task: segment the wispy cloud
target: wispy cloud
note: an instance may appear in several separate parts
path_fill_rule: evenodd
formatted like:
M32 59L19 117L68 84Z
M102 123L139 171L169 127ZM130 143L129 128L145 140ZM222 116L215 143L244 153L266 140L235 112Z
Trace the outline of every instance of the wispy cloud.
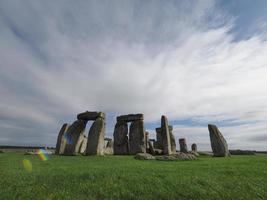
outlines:
M204 124L216 120L236 122L236 126L229 127L229 136L227 126L223 128L231 147L245 147L258 148L249 138L263 134L262 130L251 130L250 128L267 122L267 93L265 92L267 83L267 47L265 26L259 25L261 31L245 40L236 41L231 31L235 25L235 16L230 15L213 1L171 1L166 2L120 1L113 2L105 1L98 1L67 3L62 4L37 1L13 2L1 2L0 11L0 61L0 92L1 96L0 107L1 124L10 123L31 127L33 132L49 144L54 144L61 122L73 120L76 113L86 110L101 110L111 115L144 112L146 122L156 122L162 114L166 114L170 120L192 119L200 121ZM191 130L199 135L183 135L201 143L204 149L209 142L206 127L193 127L185 124L177 130L177 134ZM29 142L36 143L37 139L32 139L34 135L22 130L18 133L12 126L7 130L0 127L1 136L16 140L20 133L24 138L21 143ZM109 126L108 134L112 133L112 126ZM240 135L239 127L245 133ZM111 116L108 123L113 124Z

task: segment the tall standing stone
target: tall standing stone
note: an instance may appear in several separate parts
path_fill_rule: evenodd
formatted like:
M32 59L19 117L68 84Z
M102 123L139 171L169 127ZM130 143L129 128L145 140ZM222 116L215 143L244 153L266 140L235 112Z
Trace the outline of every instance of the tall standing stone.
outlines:
M58 154L63 154L64 152L65 147L66 145L66 141L64 137L64 135L67 131L69 127L69 124L65 123L60 130L60 131L58 135L56 147L55 154L60 155Z
M172 153L171 146L170 136L168 122L167 117L163 115L161 118L161 128L162 134L163 150L163 154L170 155Z
M113 135L114 137L114 154L117 155L125 155L129 154L128 135L128 129L127 122L117 122L115 126Z
M194 142L191 146L191 151L193 152L197 152L197 146Z
M171 145L171 149L173 153L176 153L176 145L175 138L172 132L173 128L172 126L169 126L170 139Z
M75 155L79 153L79 148L81 144L83 138L83 134L86 126L86 121L84 120L76 120L69 128L67 132L66 132L64 137L66 137L67 143L64 151L64 155Z
M84 134L82 141L82 142L80 146L79 152L80 154L84 154L86 152L87 142L87 138Z
M105 136L105 119L98 117L92 125L89 131L88 139L87 140L86 155L103 155L104 153L104 148L105 144L104 140Z
M160 126L159 128L154 129L156 130L156 139L157 139L155 143L155 148L158 149L163 149L163 143L162 130Z
M184 138L180 138L182 139L179 139L180 148L180 152L187 153L188 153L187 144L186 143L186 139Z
M144 153L146 152L145 137L144 123L143 120L136 120L138 121L133 121L130 126L129 139L129 153L133 155L137 154L138 153Z
M210 124L208 126L210 136L211 146L214 156L219 157L224 157L230 155L228 148L227 142L226 141L221 133L217 127L217 126Z

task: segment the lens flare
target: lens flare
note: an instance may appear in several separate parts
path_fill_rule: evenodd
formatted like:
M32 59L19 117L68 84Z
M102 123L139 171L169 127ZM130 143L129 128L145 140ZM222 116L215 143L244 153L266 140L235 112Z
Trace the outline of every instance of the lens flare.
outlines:
M47 161L49 159L49 155L47 151L44 149L39 149L37 152L37 154L40 160L45 161Z
M23 161L23 165L24 169L28 172L31 172L32 170L32 166L31 162L27 159L23 159L22 163Z
M64 139L65 139L67 144L72 144L72 139L70 134L69 133L65 133L64 135Z

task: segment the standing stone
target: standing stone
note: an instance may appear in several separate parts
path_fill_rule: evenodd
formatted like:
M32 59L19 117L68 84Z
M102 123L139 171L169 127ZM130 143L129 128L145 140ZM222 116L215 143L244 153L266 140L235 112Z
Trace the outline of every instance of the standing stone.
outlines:
M81 144L83 138L83 134L86 126L86 121L84 120L76 120L69 128L67 132L66 132L64 137L67 138L67 143L64 151L64 155L75 155L79 153L79 148Z
M143 120L139 120L137 121L133 121L130 126L129 139L129 153L133 155L137 154L138 153L146 153L145 136L144 124Z
M147 131L145 131L145 148L148 149L149 147L149 143L148 145L149 139L149 132Z
M186 143L186 139L184 138L180 138L182 139L179 139L180 148L180 152L187 153L188 153L187 144Z
M149 140L148 144L149 146L148 150L149 148L149 153L153 155L157 154L155 152L155 151L154 147L151 140L150 142Z
M86 152L87 142L87 138L84 134L82 142L80 146L79 151L80 154L84 154Z
M106 147L107 148L112 148L113 150L114 144L114 143L112 139L108 141Z
M171 145L171 149L173 153L176 153L176 145L175 138L172 132L173 128L172 126L169 126L170 139Z
M170 135L169 130L168 121L166 116L162 115L161 120L161 129L162 133L163 149L163 154L170 155L172 153L171 146Z
M64 153L64 151L66 144L66 140L64 139L64 135L67 131L69 127L69 124L65 123L60 130L59 134L58 135L57 141L55 154L59 155Z
M104 147L105 129L105 119L104 119L100 117L95 120L95 121L92 125L89 131L88 139L87 140L86 155L103 155L104 153Z
M117 122L115 126L113 135L114 139L114 154L117 155L125 155L129 154L128 135L128 127L126 122Z
M210 136L211 146L214 156L219 157L224 157L230 155L228 148L227 142L226 141L221 133L217 127L217 126L209 124L208 127Z
M197 152L197 146L194 142L191 146L191 151L193 152Z
M156 129L156 136L157 140L155 144L155 148L159 149L163 149L163 140L161 127L157 128Z

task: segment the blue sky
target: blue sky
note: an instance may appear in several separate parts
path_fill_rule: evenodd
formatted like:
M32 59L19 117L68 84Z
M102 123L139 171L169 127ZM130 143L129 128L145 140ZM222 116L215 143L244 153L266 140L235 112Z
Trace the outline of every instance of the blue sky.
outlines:
M104 111L107 115L107 136L112 137L116 115L132 113L144 113L147 131L155 138L155 128L159 126L161 114L168 115L170 124L174 126L176 140L185 136L189 145L196 142L201 150L209 150L210 146L207 123L217 124L227 140L230 148L267 150L267 95L266 91L267 79L267 2L243 0L231 1L196 0L172 1L63 1L51 2L27 0L23 1L0 1L0 145L45 145L54 146L60 126L65 122L72 123L76 118L76 114L88 110Z

